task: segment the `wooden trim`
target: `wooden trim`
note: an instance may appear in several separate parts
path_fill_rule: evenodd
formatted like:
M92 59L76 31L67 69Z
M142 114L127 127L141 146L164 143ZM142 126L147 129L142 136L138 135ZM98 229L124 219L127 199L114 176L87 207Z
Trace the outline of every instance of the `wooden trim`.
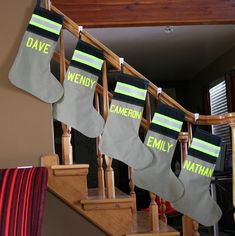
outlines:
M229 24L235 22L235 5L233 0L229 1L213 0L175 0L155 1L137 0L118 0L114 1L110 0L102 0L98 1L92 0L75 1L57 0L53 0L53 4L60 9L67 15L76 22L86 27L95 27L140 26L167 25L211 24Z
M82 176L82 175L86 176L88 173L88 171L89 165L85 164L79 164L75 165L60 165L52 166L51 168L55 176Z
M87 168L88 170L89 166L88 164L75 164L73 165L55 165L51 167L53 171L54 170L58 170L71 169L82 169Z
M150 233L140 233L126 234L126 236L180 236L180 233L178 232L167 232L163 233L165 232L161 232L157 233L154 232Z

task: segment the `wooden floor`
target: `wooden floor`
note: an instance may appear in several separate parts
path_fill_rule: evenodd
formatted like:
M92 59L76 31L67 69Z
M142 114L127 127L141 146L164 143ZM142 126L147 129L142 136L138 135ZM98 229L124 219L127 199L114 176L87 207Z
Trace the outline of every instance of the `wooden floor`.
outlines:
M95 199L107 199L107 198L104 191L101 192L97 189L99 188L89 188L88 191L88 198L86 198L90 200ZM130 196L128 195L117 188L115 188L115 194L116 198L126 198Z

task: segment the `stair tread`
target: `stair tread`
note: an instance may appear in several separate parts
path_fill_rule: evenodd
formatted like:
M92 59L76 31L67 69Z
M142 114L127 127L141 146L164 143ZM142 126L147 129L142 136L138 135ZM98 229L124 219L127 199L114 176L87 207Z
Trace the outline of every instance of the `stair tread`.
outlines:
M99 188L90 188L92 189L88 189L88 196L86 200L111 200L111 201L115 199L131 199L131 197L127 194L116 188L115 189L115 198L111 199L106 197L105 195L105 191L100 192L98 189Z

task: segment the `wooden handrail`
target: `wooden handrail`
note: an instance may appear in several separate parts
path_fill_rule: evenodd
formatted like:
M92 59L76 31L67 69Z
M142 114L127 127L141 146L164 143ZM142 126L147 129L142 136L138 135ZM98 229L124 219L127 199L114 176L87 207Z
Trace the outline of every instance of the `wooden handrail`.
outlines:
M190 112L169 96L163 91L158 97L157 90L157 86L150 81L148 91L155 99L159 99L163 102L169 105L177 108L182 111L186 114L185 120L193 124L203 125L222 124L235 122L235 113L228 113L224 115L217 116L205 115L200 115L198 119L195 121L194 113ZM120 71L121 67L119 59L119 56L114 53L104 45L87 32L88 31L82 30L83 40L88 42L98 48L102 49L104 52L105 59L117 69ZM51 5L51 11L55 12L64 16L64 21L63 26L73 34L77 37L79 37L79 33L78 29L79 25L77 24L65 15L59 10L55 6ZM129 63L124 62L125 72L138 77L145 80L149 80L128 64Z

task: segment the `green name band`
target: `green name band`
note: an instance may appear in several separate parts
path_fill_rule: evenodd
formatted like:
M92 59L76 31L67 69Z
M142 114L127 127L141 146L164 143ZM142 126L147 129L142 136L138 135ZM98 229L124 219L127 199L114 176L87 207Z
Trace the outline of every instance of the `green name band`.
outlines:
M193 138L192 143L190 147L195 150L200 151L209 155L217 158L219 155L221 147L220 149L220 147L207 142L203 140L201 140L197 138Z
M33 14L29 23L29 24L45 30L58 35L60 34L60 31L62 27L62 25L58 23L43 17L35 14Z
M164 115L159 113L155 113L153 119L152 118L152 123L162 126L169 129L173 130L177 132L181 132L180 131L182 127L183 122L181 121L179 121L175 119Z
M89 54L79 50L75 50L73 55L72 60L79 62L86 65L94 68L101 71L102 67L104 60L101 59Z
M147 91L146 89L142 89L129 84L128 84L121 82L117 82L117 86L116 84L115 91L113 92L129 96L144 101L146 97L146 93Z

